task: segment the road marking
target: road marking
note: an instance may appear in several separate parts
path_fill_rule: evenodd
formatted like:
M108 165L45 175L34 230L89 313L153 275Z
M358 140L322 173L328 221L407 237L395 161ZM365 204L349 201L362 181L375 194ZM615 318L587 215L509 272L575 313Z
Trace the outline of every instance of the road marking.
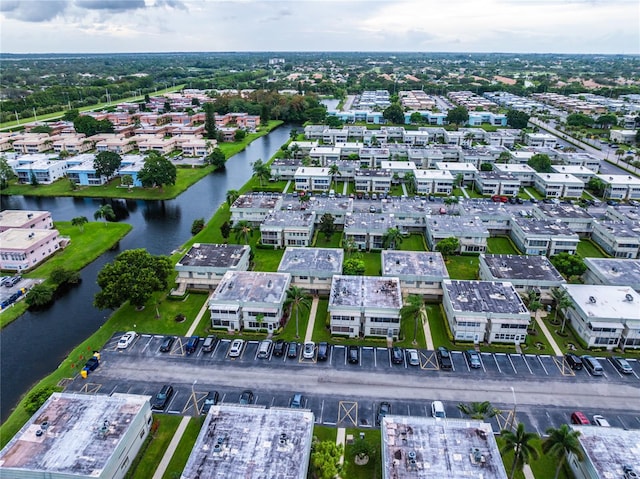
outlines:
M103 385L99 383L85 383L80 390L80 392L87 393L97 393Z
M513 369L515 374L517 374L517 371L514 365L510 354L506 355L508 360L511 365Z
M353 427L357 427L358 405L357 401L339 401L339 405L337 423L339 424L345 421L349 420L353 425Z
M525 364L531 375L532 374L533 376L533 372L530 367L526 358L528 357L532 357L534 355L524 355L523 353L522 357Z
M541 358L543 357L539 356L536 356L538 360L546 375L550 375L549 374ZM543 356L546 357L550 357L547 355Z
M497 353L492 355L494 356L493 357L497 368L499 373L502 373L502 371L499 365L497 360L497 356L498 354L503 355L505 354L503 353Z

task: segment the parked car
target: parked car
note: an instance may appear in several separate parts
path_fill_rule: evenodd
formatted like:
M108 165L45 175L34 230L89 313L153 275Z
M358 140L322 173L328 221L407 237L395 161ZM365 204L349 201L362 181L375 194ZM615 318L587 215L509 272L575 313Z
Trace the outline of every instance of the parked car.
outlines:
M205 352L212 352L217 342L217 337L214 335L208 335L204 340L202 347L202 351Z
M98 367L100 363L99 358L99 354L93 354L95 355L88 359L83 369L87 371L87 372L91 372L94 371Z
M407 349L406 351L408 359L408 363L412 366L419 366L420 364L419 355L417 350L415 349Z
M239 404L245 405L252 404L254 400L254 396L253 392L249 390L244 390L241 394L239 398Z
M440 369L448 370L452 369L452 362L450 353L447 348L441 346L437 348L436 355Z
M595 357L588 355L582 355L581 359L584 366L592 375L597 376L601 376L605 373L599 361Z
M602 427L610 427L610 423L608 421L604 416L600 415L594 415L593 418L593 424Z
M4 279L3 284L5 287L10 288L14 286L22 280L22 279L21 275L14 275L16 276L9 277Z
M295 393L290 400L289 407L292 408L297 409L301 409L303 406L304 402L304 398L302 394L300 393Z
M165 336L161 344L160 348L160 352L166 352L170 351L176 339L172 336Z
M170 385L163 385L159 392L155 395L151 402L151 406L153 410L164 410L173 395L174 391L173 387Z
M317 360L319 361L323 361L327 360L329 353L329 344L326 342L320 342L318 345L317 356Z
M287 343L283 340L278 340L274 343L273 350L273 356L279 357L283 356L285 349L286 351Z
M625 358L618 356L612 356L610 359L615 368L621 373L626 374L632 374L633 370L629 362Z
M359 362L359 350L358 346L354 345L349 345L348 348L348 362L354 364L358 364Z
M293 341L289 343L287 351L287 357L290 358L297 358L298 354L298 343Z
M192 354L196 351L199 340L199 336L194 335L189 338L185 346L185 354L188 356Z
M272 343L273 343L271 339L263 339L259 344L258 349L257 358L261 359L265 359L269 357L269 354L271 349Z
M497 195L493 195L491 198L493 202L498 202L505 203L509 201L508 197L507 196Z
M581 359L576 355L571 353L567 353L566 355L565 353L565 359L568 365L574 370L581 370L583 367L583 363Z
M571 414L571 421L573 424L582 425L589 425L591 424L589 420L585 414L580 411L576 411Z
M216 391L210 391L205 398L203 404L201 412L203 414L207 414L211 407L212 406L217 404L219 400L219 393Z
M228 356L233 358L238 357L240 356L244 347L245 341L241 339L234 339L231 343L228 354Z
M310 342L306 342L304 343L303 354L303 358L306 359L313 359L315 355L315 343L311 341Z
M135 331L130 331L126 333L119 339L117 346L118 349L125 349L129 346L131 345L138 335Z
M402 364L404 361L404 356L402 348L396 346L391 349L391 362L394 364Z
M432 417L437 418L446 418L446 414L443 403L440 401L433 401L431 404Z
M477 351L473 350L467 350L465 352L469 365L470 368L475 368L473 369L481 368L482 366L480 355Z
M389 414L391 414L391 405L390 403L386 401L382 401L379 405L376 417L376 426L380 425L383 417Z

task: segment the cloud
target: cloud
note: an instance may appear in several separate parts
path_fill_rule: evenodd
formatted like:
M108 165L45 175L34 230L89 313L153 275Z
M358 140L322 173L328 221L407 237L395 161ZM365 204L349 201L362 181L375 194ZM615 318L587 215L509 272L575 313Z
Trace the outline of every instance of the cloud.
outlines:
M79 7L92 10L106 10L120 12L130 10L136 10L141 8L145 8L145 4L144 0L77 0L76 3Z
M70 4L69 0L34 0L30 1L8 0L3 0L0 4L0 11L4 13L6 17L26 22L45 22L53 19L64 12Z

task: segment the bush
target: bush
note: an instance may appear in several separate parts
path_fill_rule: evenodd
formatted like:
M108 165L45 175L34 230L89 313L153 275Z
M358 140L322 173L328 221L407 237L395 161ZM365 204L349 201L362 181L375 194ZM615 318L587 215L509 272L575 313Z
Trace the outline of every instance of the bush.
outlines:
M55 386L46 386L32 391L26 398L23 406L25 410L30 416L34 414L46 401L50 397L53 392L58 392L62 390Z

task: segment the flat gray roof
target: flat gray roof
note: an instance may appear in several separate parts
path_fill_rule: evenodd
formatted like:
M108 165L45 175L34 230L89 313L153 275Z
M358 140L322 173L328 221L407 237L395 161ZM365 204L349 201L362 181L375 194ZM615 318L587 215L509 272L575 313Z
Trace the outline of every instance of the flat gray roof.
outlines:
M181 476L183 479L256 478L306 479L313 434L314 416L311 411L282 408L268 408L253 406L227 405L213 405L206 418Z
M355 230L358 231L363 231L385 233L390 228L396 227L396 219L390 216L391 215L375 213L350 213L345 219L344 233L350 233Z
M205 244L204 244L195 243L185 255L180 260L176 266L203 266L223 268L232 268L236 266L244 254L248 254L249 249L248 245Z
M391 177L391 170L373 169L357 169L355 172L355 177Z
M640 225L635 225L628 221L597 221L596 219L595 224L599 224L602 228L608 231L613 235L619 238L622 237L632 238L636 239L640 237Z
M637 474L640 469L640 430L634 429L625 430L620 428L588 426L579 426L573 425L571 428L580 432L578 439L588 461L592 464L598 477L607 478L624 478L622 467L626 465L631 466Z
M262 222L262 226L269 227L308 227L314 224L316 215L314 213L306 211L291 209L293 210L276 210L270 213Z
M449 275L441 253L436 252L403 251L389 250L382 250L382 271L384 276L396 276L402 279L409 277L424 277L424 280L441 280L449 277Z
M556 221L537 219L529 219L517 217L514 216L512 221L517 224L524 231L528 233L540 235L552 235L550 236L561 235L572 236L578 239L578 235L567 226L564 224Z
M399 281L398 277L353 276L341 275L335 275L333 278L329 302L329 306L344 306L360 308L369 307L398 309L402 307L402 299Z
M244 194L238 197L231 206L233 208L248 208L268 210L275 208L282 196L282 195L275 193L251 193L249 194Z
M587 267L611 285L625 286L630 285L640 285L640 259L626 259L604 258L583 258Z
M558 218L560 219L565 218L569 219L576 218L593 219L593 216L586 211L588 210L569 204L556 204L558 205L551 204L539 203L534 206L547 218L552 219Z
M579 309L585 319L589 321L606 320L610 320L615 323L623 323L626 321L640 321L640 294L629 286L594 285L572 284L564 284L563 286L567 291L577 309Z
M481 171L476 175L479 177L488 180L514 181L520 181L516 177L509 173L491 171L489 172Z
M216 288L210 299L211 302L220 301L241 301L245 303L269 303L280 304L283 300L290 282L290 275L286 273L263 272L249 271L227 271Z
M457 311L466 312L489 313L519 314L529 312L512 284L508 282L492 281L473 281L443 280L443 287L447 290L453 309Z
M472 218L468 216L460 216L440 215L427 218L426 225L432 236L439 236L443 234L447 236L457 236L461 237L478 236L489 237L490 234L485 224L478 218Z
M382 437L383 479L390 479L444 479L506 479L507 475L499 451L492 428L490 424L474 420L446 419L388 415L383 418L381 427Z
M92 394L54 393L20 430L0 453L0 476L4 476L2 469L11 468L42 473L99 477L126 435L130 425L149 401L149 396L113 393L112 395Z
M480 260L485 262L489 270L494 278L506 280L514 279L523 280L554 281L564 282L564 279L546 256L530 255L502 255L480 254Z
M340 274L342 271L342 267L344 255L344 250L337 248L316 248L294 247L287 247L283 255L278 268L278 272L294 274L306 274L315 275L319 273L325 274Z

